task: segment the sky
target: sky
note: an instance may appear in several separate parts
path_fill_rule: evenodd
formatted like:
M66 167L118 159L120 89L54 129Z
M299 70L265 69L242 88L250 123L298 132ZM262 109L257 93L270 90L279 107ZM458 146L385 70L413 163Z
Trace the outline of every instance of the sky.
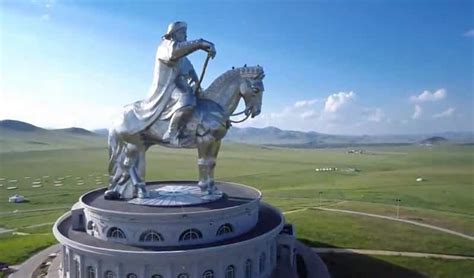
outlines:
M216 44L217 57L209 63L203 83L204 88L222 73L234 66L262 65L266 73L262 115L235 126L242 127L260 127L273 126L284 129L340 134L406 134L451 131L474 131L474 1L374 1L143 1L94 1L32 0L28 1L0 1L0 119L16 119L47 128L82 127L90 129L108 128L123 106L146 97L150 88L156 49L169 23L180 20L188 22L188 39L204 38ZM189 56L199 75L207 53L200 51Z

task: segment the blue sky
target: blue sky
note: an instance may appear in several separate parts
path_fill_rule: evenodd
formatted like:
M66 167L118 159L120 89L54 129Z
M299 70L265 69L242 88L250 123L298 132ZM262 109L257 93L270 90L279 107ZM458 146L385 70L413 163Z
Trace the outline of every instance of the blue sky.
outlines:
M60 1L0 1L0 119L10 118L27 121L45 127L81 126L92 129L108 126L121 106L146 97L150 85L156 48L169 23L176 20L188 21L188 39L204 38L215 43L218 56L210 62L204 82L204 87L220 74L233 66L262 64L266 72L264 101L262 115L239 126L275 126L280 128L342 134L414 133L446 131L473 131L474 85L474 1L466 1L252 1ZM199 74L206 54L198 51L190 57Z

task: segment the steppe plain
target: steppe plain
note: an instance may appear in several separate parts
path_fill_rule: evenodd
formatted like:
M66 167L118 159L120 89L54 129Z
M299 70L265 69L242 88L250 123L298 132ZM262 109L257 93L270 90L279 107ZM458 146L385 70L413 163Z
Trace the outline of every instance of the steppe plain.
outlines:
M438 226L474 237L474 146L447 144L436 146L365 146L362 154L347 153L350 148L299 149L226 143L222 147L216 170L217 179L250 185L262 191L263 200L279 208L285 215L286 220L296 225L298 239L313 247L347 248L444 254L474 257L474 240L403 222L322 209L326 208L363 212L397 218L397 199L399 199L399 219ZM56 243L51 231L52 223L70 208L84 192L107 185L107 168L108 154L105 137L79 134L58 133L55 138L11 140L0 138L0 261L13 265L20 263L39 250ZM474 259L459 260L395 256L321 253L334 277L474 277ZM147 180L182 180L195 179L197 174L195 150L177 150L154 146L147 154ZM8 197L15 193L25 196L27 202L19 204L8 203ZM337 168L337 171L314 171L329 167ZM35 181L42 187L32 187ZM415 181L421 177L423 181Z

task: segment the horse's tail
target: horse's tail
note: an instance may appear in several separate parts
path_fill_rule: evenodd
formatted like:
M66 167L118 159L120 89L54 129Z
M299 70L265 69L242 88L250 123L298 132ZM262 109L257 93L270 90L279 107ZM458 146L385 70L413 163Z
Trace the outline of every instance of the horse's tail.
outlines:
M109 180L110 184L111 184L115 183L114 178L118 169L120 162L118 159L123 149L123 145L121 141L118 137L119 136L114 128L113 127L109 129L108 139L109 161L109 165L108 169L109 175Z

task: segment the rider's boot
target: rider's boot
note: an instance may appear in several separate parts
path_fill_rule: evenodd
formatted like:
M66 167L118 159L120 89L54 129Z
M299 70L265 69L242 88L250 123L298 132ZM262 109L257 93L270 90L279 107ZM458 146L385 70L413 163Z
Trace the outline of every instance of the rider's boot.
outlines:
M166 132L163 136L162 140L167 143L169 143L175 146L179 144L178 136L179 134L178 130L179 128L180 117L180 113L177 111L172 117L167 131Z
M171 119L169 127L167 131L163 136L162 140L165 142L169 142L171 145L178 146L179 142L180 131L184 128L188 120L192 114L194 110L194 106L185 106L175 112Z
M170 144L175 146L179 145L179 142L178 133L179 132L168 129L168 130L164 135L162 139L164 143L170 143Z

